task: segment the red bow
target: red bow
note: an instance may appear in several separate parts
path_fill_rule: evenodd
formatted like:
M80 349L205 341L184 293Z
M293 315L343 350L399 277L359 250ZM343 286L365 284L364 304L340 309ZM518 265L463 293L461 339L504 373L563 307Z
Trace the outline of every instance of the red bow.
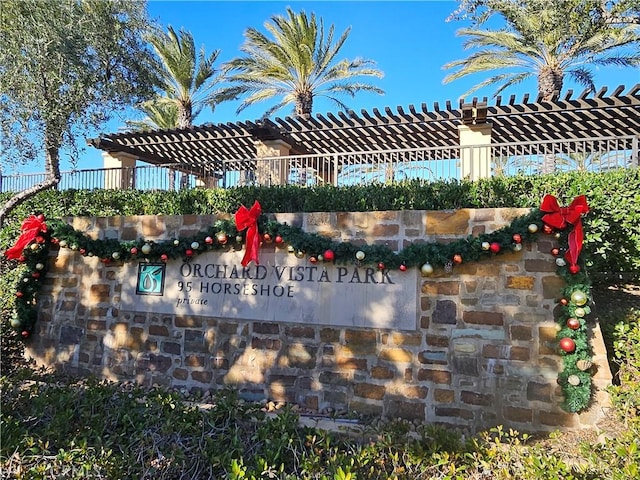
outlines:
M37 216L31 215L26 219L24 220L21 227L22 233L14 246L5 251L5 257L8 259L19 259L22 255L24 248L36 238L41 233L47 233L47 227L42 216Z
M583 243L584 236L581 219L582 215L587 213L589 209L584 195L577 196L568 207L560 207L555 197L551 195L546 195L543 200L540 210L547 213L541 218L543 222L557 229L564 229L569 224L573 225L573 229L568 236L568 244L569 248L564 257L569 261L571 265L576 265L578 260Z
M235 221L237 230L240 231L247 228L246 239L246 248L244 256L241 262L242 266L245 266L249 264L252 259L257 264L259 264L258 257L258 253L260 242L257 225L257 221L262 212L259 202L256 200L250 210L243 205L238 209L235 215Z

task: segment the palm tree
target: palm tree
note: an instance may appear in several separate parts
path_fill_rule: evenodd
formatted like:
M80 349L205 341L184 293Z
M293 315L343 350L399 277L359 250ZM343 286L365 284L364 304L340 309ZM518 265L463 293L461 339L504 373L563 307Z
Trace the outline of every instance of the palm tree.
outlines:
M156 71L158 79L156 86L162 93L154 99L141 104L139 108L147 117L141 121L128 121L127 125L136 130L191 128L194 120L204 107L208 106L213 110L220 100L216 101L216 89L223 77L221 73L213 67L220 53L217 49L207 56L203 47L197 52L193 37L190 33L181 28L178 35L170 25L167 32L156 31L147 38L157 56ZM169 168L169 188L174 189L176 174L175 170ZM188 178L183 175L183 182Z
M463 47L481 49L465 59L453 61L445 65L445 69L459 68L444 78L445 83L476 73L498 70L508 70L496 74L478 84L463 95L467 95L480 88L490 85L498 85L496 96L505 89L536 75L538 83L538 93L545 100L550 100L561 92L565 75L595 92L595 86L589 65L600 66L613 65L632 67L640 65L638 46L640 42L640 32L637 26L630 23L613 23L607 11L601 10L602 4L598 3L599 10L595 7L596 3L583 0L520 0L498 0L486 3L492 12L501 14L507 22L505 29L497 31L468 28L459 30L458 35L468 37Z
M138 110L146 116L141 120L126 120L127 130L140 131L150 131L160 129L175 129L178 124L178 109L176 104L172 103L164 102L159 99L154 99L142 103L138 106Z
M222 76L213 66L220 52L216 50L207 56L203 47L197 52L195 46L193 36L182 28L178 35L170 25L166 33L159 31L149 36L149 41L159 59L157 66L157 71L159 79L157 86L164 94L153 101L157 111L169 112L172 110L161 104L173 104L177 109L177 116L174 128L188 128L192 126L194 119L205 106L215 107L214 99L216 95L215 87L221 82Z
M304 11L296 13L287 7L287 17L273 16L272 23L266 22L265 27L274 39L269 38L252 27L245 31L245 42L240 49L247 56L232 60L225 66L228 71L234 73L227 78L232 84L222 92L221 99L236 99L241 96L245 96L237 111L238 113L253 104L279 96L280 102L266 111L265 117L286 106L293 104L296 116L312 114L314 97L326 97L342 109L348 108L337 96L345 94L354 97L356 92L365 91L383 94L382 90L368 83L355 81L355 77L370 76L381 78L384 73L374 68L375 62L367 59L335 60L350 32L350 27L334 43L334 26L331 25L326 35L322 18L318 22L313 12L308 18Z

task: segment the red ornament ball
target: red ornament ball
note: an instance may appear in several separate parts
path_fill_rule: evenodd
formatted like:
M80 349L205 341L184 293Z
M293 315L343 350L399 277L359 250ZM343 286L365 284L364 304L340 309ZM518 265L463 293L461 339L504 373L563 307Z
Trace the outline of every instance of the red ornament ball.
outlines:
M271 243L272 239L271 235L267 233L266 232L263 236L263 240L268 243Z
M557 256L561 253L560 252L559 248L552 248L551 250L551 254L555 256Z
M561 298L559 303L564 306L568 305L568 300L565 298Z
M137 255L138 251L139 250L135 247L133 247L130 249L130 253L133 255Z
M407 270L407 266L404 263L399 266L399 270L403 272Z
M16 293L16 297L21 298L25 295L24 294L22 291L17 291Z
M559 345L562 350L567 353L571 353L575 351L576 347L576 345L573 339L567 337L560 339Z
M553 228L550 226L545 224L543 228L543 232L546 234L550 234L553 233Z
M42 214L38 214L36 218L40 221L41 221L41 222L45 220L45 216Z
M228 241L228 239L226 233L221 233L217 235L217 240L221 245L225 245ZM243 239L239 240L242 241L242 240Z
M35 237L36 242L40 244L44 243L45 241L44 237L43 237L39 235Z
M21 333L22 338L25 339L29 338L30 336L30 332L27 330L23 330Z
M186 256L193 256L193 250L189 249L188 248L185 252Z
M164 262L165 262L169 259L168 258L167 254L162 254L160 257L160 259Z
M577 318L573 317L571 318L569 318L566 323L567 327L571 329L576 330L579 328L580 328L580 322Z
M55 245L58 245L59 243L59 239L54 237L54 238L51 239L51 243Z
M453 257L453 262L456 264L461 264L463 260L461 255L459 254L455 254Z
M492 242L490 245L490 251L493 253L499 253L501 249L501 247L499 243L497 242Z
M515 243L518 244L522 242L522 238L520 234L517 233L513 235L512 238Z
M316 256L313 256L309 257L309 259L310 263L315 264L319 261L318 260Z
M380 270L384 270L385 268L385 264L383 262L379 262L378 265L378 269Z
M40 272L34 271L36 272L32 272L31 275L32 277L37 279L38 278L40 277Z
M206 244L210 245L213 244L214 241L212 237L208 236L204 239L204 240Z
M573 264L569 266L568 269L571 274L576 274L580 271L580 267L578 265L574 264Z
M283 243L283 239L282 236L278 235L274 238L276 244L281 244Z
M324 260L328 262L330 262L334 260L335 259L335 255L333 251L331 249L327 249L324 253L323 256Z

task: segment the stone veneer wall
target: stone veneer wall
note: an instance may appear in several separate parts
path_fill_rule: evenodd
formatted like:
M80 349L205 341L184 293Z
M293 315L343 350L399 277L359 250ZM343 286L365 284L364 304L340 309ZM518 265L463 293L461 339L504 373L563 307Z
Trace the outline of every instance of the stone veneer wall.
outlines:
M457 265L452 274L438 273L428 278L420 278L419 321L415 333L377 329L333 328L319 325L234 320L222 318L131 313L120 309L118 265L106 265L66 248L55 256L41 294L38 327L27 353L37 361L71 373L207 391L233 385L247 398L292 402L312 410L333 409L460 426L474 430L503 424L528 431L579 428L594 425L608 401L603 389L612 379L598 325L593 325L596 394L593 406L583 414L569 414L558 408L563 396L555 378L562 364L555 342L557 328L552 315L564 282L555 274L554 258L549 253L556 240L542 235L536 244L480 262ZM275 214L275 219L339 240L383 243L399 251L410 242L443 241L493 231L529 211L522 209L464 209L453 211L400 211L352 213ZM215 215L195 216L151 216L68 219L73 226L93 238L162 239L193 235L215 222Z

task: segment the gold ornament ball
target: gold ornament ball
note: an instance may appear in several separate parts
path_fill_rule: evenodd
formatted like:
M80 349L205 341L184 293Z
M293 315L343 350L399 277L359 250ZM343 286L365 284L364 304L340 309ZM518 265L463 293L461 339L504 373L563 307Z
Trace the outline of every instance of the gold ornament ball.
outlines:
M151 245L147 244L144 244L141 248L142 253L146 255L150 253L152 248L151 249Z
M303 258L305 256L304 252L299 250L295 252L295 256L298 258Z
M114 260L118 260L120 257L120 253L118 252L114 252L112 253L112 257Z
M43 270L44 268L44 264L40 263L38 263L35 265L35 269L38 270Z
M528 231L531 233L536 233L538 230L538 226L535 224L530 224L528 227Z
M294 253L295 252L295 248L291 245L288 245L287 247L287 251L290 253Z
M578 317L582 318L583 317L586 315L586 311L585 309L581 307L577 307L575 310L575 316Z
M355 258L359 261L365 260L364 259L366 255L366 253L360 250L355 253Z
M581 382L580 383L580 378L576 375L570 375L567 380L569 381L567 382L573 386L578 386Z
M571 301L576 304L576 305L581 306L585 305L587 302L587 295L583 292L579 290L575 290L571 295Z
M432 274L434 270L432 266L428 263L426 263L422 265L420 270L422 276L428 276Z
M488 242L482 242L481 246L482 250L486 250L485 251L490 249L490 243Z
M21 323L19 319L14 317L14 318L11 319L10 323L13 328L19 328L21 325Z
M65 248L63 247L67 247L68 244L66 240L62 240L59 242L59 246Z
M176 246L178 246L180 242L178 239L174 239L173 244Z
M517 243L513 245L513 250L517 252L522 250L522 245L521 243Z

